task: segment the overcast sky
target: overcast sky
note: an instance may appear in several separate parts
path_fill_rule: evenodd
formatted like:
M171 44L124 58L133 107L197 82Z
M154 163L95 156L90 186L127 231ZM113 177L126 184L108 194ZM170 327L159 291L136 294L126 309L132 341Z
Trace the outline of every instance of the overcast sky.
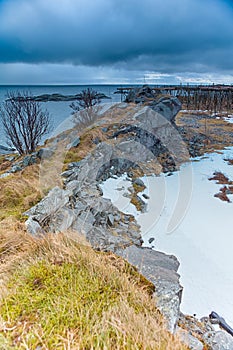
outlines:
M178 83L182 82L233 83L233 0L0 0L0 84L56 84L147 83Z

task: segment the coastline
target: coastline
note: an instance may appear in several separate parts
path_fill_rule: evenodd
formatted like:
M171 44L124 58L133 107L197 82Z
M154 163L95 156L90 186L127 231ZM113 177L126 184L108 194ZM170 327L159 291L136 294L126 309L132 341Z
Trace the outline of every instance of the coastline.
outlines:
M196 314L198 318L208 315L213 310L217 310L233 325L233 319L229 306L232 302L230 296L233 292L233 280L230 281L232 261L231 247L233 242L231 238L230 216L232 209L232 203L225 203L214 197L221 186L209 179L215 170L219 169L233 180L233 167L223 159L233 158L233 147L220 153L207 154L199 158L197 163L194 158L192 162L186 165L169 177L162 174L158 177L144 177L140 178L147 188L143 192L150 198L146 201L148 208L146 213L141 213L134 209L127 195L131 194L127 190L132 184L123 178L120 186L117 179L108 180L101 186L104 198L111 198L118 209L133 215L141 227L142 237L144 241L143 246L152 248L177 257L181 264L178 271L181 276L180 281L184 288L181 306L181 311L188 314ZM180 173L187 166L192 168L194 177L191 184L193 188L191 201L184 217L178 228L169 234L165 233L177 198L177 189ZM166 195L162 194L161 182L165 181ZM156 201L161 202L161 195L163 200L161 207L156 206ZM118 190L123 186L122 191Z

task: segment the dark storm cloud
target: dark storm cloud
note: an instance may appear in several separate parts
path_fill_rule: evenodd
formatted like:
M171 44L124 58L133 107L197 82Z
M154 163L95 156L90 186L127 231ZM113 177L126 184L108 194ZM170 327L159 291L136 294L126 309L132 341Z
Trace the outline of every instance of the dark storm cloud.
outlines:
M0 62L5 63L15 62L38 63L69 63L77 65L99 66L110 65L124 69L153 70L160 72L176 72L187 71L205 72L206 70L233 71L233 9L231 1L219 0L96 0L0 0Z

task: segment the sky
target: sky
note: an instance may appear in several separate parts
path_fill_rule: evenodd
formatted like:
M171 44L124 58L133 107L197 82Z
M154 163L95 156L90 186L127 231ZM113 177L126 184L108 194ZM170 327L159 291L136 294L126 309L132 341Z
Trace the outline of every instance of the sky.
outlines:
M133 84L147 83L155 84L206 83L233 83L233 0L0 0L0 84Z

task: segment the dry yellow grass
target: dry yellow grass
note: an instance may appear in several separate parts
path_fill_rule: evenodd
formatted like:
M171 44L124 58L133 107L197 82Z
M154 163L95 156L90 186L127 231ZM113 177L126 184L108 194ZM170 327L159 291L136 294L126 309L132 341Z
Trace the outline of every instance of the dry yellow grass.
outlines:
M10 216L13 216L19 219L23 218L22 217L22 213L31 207L41 199L41 195L39 187L39 169L38 165L33 165L20 172L11 175L5 178L0 179L0 220L1 220Z
M51 235L41 239L26 238L25 249L24 253L18 249L18 238L8 236L11 247L15 242L16 248L8 252L9 256L17 258L6 269L3 263L0 269L0 273L5 275L2 281L1 310L0 337L0 347L7 349L70 349L145 349L177 350L187 349L178 339L167 332L161 315L156 308L151 295L152 289L151 284L136 272L128 263L112 254L100 253L96 252L85 242L75 235Z
M233 142L232 133L232 124L228 123L221 118L220 119L212 118L208 117L208 113L200 112L198 115L198 112L179 112L176 117L176 124L185 128L186 132L186 137L189 138L198 133L206 136L206 140L205 145L202 151L207 152L222 149L228 146L232 146L232 140ZM206 113L206 119L204 116Z
M163 318L156 308L152 293L153 289L151 284L124 260L113 255L94 251L84 240L73 233L50 235L40 238L34 238L27 233L24 226L22 213L37 202L41 198L39 165L29 167L23 171L0 180L0 305L1 309L0 328L0 349L44 349L107 349L140 349L183 350L187 349L178 339L167 332ZM97 137L104 141L107 136L101 132L101 127L95 127L87 130L81 137L81 145L76 149L70 150L66 155L68 160L80 160L94 148L93 139ZM65 145L61 144L60 150L52 163L49 159L43 166L44 175L49 177L43 183L48 188L60 179L54 179L49 170L54 167L55 176L62 165L62 158L65 151ZM125 115L125 111L119 110L115 120L121 120L121 114ZM110 110L110 116L116 115ZM130 107L126 110L131 113ZM52 178L53 183L48 182Z

